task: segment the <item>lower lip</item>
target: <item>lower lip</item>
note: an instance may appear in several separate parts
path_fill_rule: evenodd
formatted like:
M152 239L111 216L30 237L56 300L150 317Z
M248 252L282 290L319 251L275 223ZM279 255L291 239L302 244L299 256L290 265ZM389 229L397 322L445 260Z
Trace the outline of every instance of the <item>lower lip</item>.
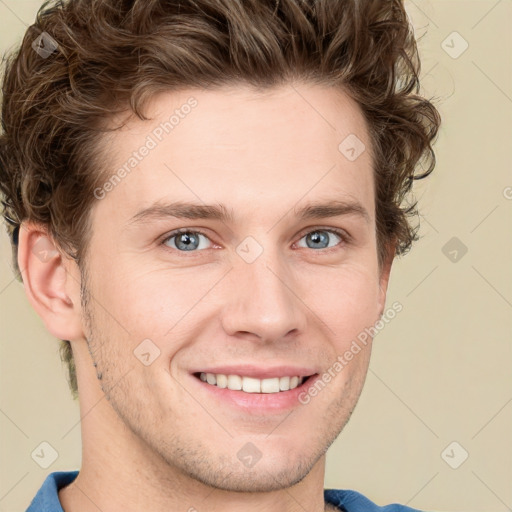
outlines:
M237 391L208 384L191 374L192 379L203 389L212 396L226 403L234 405L249 412L278 412L295 407L302 404L299 400L299 396L315 382L321 376L317 374L310 377L299 386L291 390L274 393L249 393L242 391Z

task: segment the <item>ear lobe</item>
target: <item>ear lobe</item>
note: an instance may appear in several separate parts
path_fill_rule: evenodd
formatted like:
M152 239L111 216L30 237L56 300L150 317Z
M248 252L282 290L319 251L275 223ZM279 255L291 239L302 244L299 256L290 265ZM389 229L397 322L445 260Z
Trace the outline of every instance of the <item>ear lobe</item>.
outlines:
M80 295L79 272L77 278L72 273L72 265L77 265L59 250L44 227L33 223L24 223L20 226L18 246L18 263L23 280L24 287L29 301L44 323L48 331L57 338L71 341L83 336L80 318Z

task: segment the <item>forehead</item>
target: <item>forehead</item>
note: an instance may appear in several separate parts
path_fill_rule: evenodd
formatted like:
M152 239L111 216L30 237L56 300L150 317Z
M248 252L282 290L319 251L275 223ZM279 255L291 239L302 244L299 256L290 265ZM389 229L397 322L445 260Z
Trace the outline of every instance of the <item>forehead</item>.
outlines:
M98 208L125 221L142 207L157 201L192 201L197 203L226 205L231 211L245 213L250 216L257 212L260 220L266 211L275 217L280 205L283 210L314 199L356 199L365 204L373 217L373 176L370 141L365 120L359 106L343 91L330 87L290 84L261 92L249 87L233 86L209 90L190 89L159 94L147 106L148 122L132 118L119 130L112 132L106 159L109 168L105 179L113 184Z

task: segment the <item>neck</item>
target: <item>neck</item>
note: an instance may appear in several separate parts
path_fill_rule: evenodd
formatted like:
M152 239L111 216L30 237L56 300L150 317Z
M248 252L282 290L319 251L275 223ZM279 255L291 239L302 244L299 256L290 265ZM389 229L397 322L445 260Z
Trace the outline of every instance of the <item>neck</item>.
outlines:
M98 388L80 396L82 443L82 466L76 480L59 492L59 498L65 512L96 512L100 510L121 510L128 512L147 510L154 512L167 512L182 511L195 512L206 509L212 512L227 512L243 510L247 512L302 512L306 510L313 512L326 511L323 493L325 466L325 455L320 458L303 480L289 487L267 492L237 492L211 487L184 473L164 460L122 422Z
M106 445L97 444L92 449L84 445L84 455L81 468L76 480L58 493L64 512L96 512L100 510L121 510L128 512L147 510L154 512L169 512L180 511L197 512L203 510L214 512L238 512L242 510L249 512L292 512L337 510L324 505L323 486L325 464L325 456L321 457L312 470L302 481L290 487L269 492L248 493L244 492L233 492L208 486L182 473L165 463L158 465L149 463L147 459L137 461L137 452L129 454L129 450L123 450L117 442Z

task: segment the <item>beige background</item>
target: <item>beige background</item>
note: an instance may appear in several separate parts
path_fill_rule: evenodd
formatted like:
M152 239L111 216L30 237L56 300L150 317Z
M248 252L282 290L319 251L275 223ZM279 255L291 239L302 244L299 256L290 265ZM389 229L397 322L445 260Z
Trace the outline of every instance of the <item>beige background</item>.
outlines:
M398 300L404 309L377 337L367 383L352 419L328 453L326 487L357 489L381 505L396 502L424 510L496 512L512 510L512 352L512 158L510 149L512 133L511 0L405 0L421 45L424 93L436 97L444 122L437 145L438 167L429 180L416 188L422 213L421 240L405 258L394 261L387 306ZM1 358L0 427L0 511L24 511L48 472L80 468L81 456L78 405L71 400L57 351L58 343L48 334L26 300L22 285L13 280L8 240L2 227L0 265ZM18 43L27 25L33 21L40 0L0 0L0 48L2 52ZM30 456L43 440L50 443L60 455L48 469L41 469ZM441 249L454 236L469 249L457 262L451 261ZM457 470L449 467L460 461L464 449L470 456ZM456 31L470 46L456 59L465 42L452 32ZM441 453L455 440L456 447Z

